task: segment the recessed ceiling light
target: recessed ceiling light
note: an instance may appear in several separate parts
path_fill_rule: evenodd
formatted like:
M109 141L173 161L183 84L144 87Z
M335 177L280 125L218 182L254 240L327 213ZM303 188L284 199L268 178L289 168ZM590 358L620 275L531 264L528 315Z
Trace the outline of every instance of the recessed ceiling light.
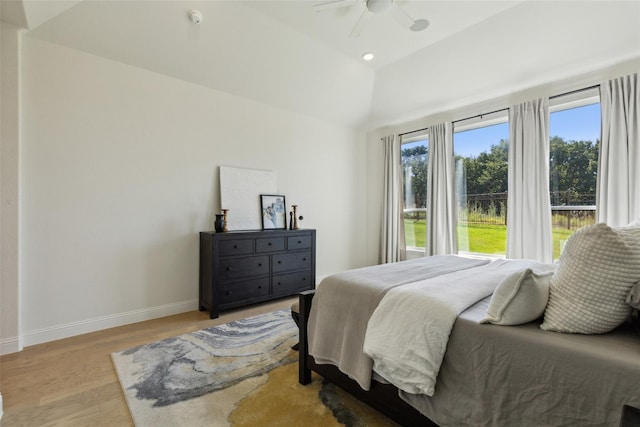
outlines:
M374 54L370 52L367 52L363 54L362 57L365 61L369 61L373 59L374 58Z

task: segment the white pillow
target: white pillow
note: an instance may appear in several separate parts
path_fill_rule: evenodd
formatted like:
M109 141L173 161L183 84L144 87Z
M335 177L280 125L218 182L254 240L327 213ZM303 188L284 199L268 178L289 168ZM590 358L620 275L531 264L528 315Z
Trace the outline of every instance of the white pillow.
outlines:
M485 317L479 323L490 323L498 325L517 325L527 323L537 319L544 313L549 297L549 283L553 272L542 274L535 274L529 268L506 277L498 286L492 295Z
M632 286L640 280L640 227L632 227L612 228L602 223L582 228L575 232L569 239L561 256L558 269L551 280L549 301L545 313L544 321L540 328L546 330L561 332L591 334L608 332L623 323L632 309L626 301Z

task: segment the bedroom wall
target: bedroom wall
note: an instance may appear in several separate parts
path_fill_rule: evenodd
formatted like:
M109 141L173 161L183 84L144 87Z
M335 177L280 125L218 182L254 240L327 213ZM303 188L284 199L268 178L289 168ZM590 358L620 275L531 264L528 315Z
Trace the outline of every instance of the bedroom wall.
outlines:
M286 196L288 204L297 203L304 218L303 227L317 229L317 276L364 265L366 241L362 237L366 229L362 209L365 203L365 133L311 118L70 49L25 37L23 43L23 102L21 162L22 207L20 240L23 336L26 345L138 320L197 308L198 284L198 231L212 229L214 215L219 209L219 165L272 170L277 173L278 191Z
M3 21L0 25L0 154L0 320L0 338L10 337L6 339L0 339L0 353L16 351L22 346L19 338L20 320L18 306L20 298L19 279L19 239L18 235L19 219L19 182L18 178L19 158L20 119L18 114L20 103L19 95L20 77L20 50L21 38L18 28Z

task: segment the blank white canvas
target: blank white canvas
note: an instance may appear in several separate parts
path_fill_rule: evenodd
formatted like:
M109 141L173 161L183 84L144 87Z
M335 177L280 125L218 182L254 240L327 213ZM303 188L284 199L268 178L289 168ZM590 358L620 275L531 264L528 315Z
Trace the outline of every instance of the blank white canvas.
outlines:
M229 209L227 220L227 230L257 230L262 229L260 198L260 194L277 194L276 174L272 171L251 169L220 166L220 181L221 209Z

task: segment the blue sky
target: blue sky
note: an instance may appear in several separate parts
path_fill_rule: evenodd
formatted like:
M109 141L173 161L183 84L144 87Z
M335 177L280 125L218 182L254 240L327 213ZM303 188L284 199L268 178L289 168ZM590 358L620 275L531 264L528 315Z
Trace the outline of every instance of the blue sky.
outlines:
M508 123L503 123L499 124L456 133L454 133L454 150L456 155L462 155L463 157L476 156L480 153L490 150L490 146L497 144L500 140L509 138L509 127Z
M600 103L551 113L550 118L550 137L558 136L566 140L589 140L594 141L600 138ZM508 139L509 135L508 122L497 125L456 133L454 137L454 148L456 155L469 156L475 156L482 152L489 150L491 146L503 139ZM403 145L403 149L413 147L420 142Z
M596 103L576 108L550 113L550 137L559 136L566 141L575 140L589 140L594 141L600 138L601 119L600 114L600 104ZM470 156L489 150L491 146L503 139L509 139L509 130L508 123L502 124L456 133L454 137L454 149L457 155Z
M581 107L555 112L550 115L550 137L559 136L566 140L589 140L594 141L600 139L601 123L600 103L596 103Z

